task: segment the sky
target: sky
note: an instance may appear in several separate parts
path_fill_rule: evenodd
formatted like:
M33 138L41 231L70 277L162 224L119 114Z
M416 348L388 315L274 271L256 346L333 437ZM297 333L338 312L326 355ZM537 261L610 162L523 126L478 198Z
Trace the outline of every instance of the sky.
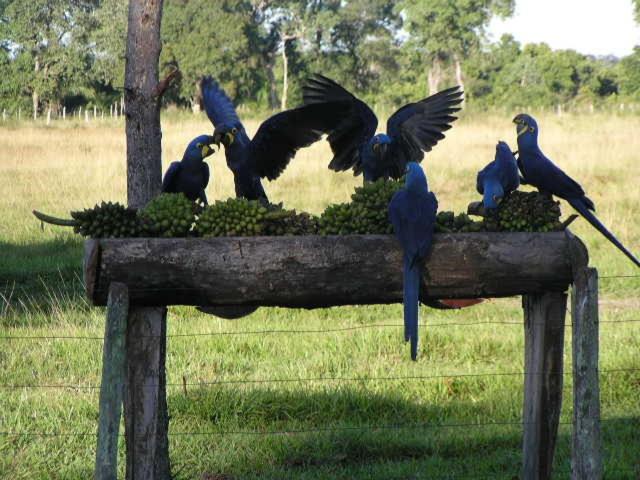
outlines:
M516 0L515 14L507 20L494 19L488 30L491 40L498 40L503 33L509 33L522 43L535 43L544 42L554 49L573 49L585 54L602 55L612 54L621 57L631 53L635 44L640 46L640 26L636 25L633 19L633 9L631 0Z

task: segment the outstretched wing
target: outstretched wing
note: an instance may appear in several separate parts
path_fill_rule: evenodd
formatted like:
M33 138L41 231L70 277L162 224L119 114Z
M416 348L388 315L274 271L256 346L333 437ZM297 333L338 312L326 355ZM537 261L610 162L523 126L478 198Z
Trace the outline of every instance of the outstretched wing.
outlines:
M389 205L389 217L396 235L399 240L405 254L413 262L423 258L428 254L432 241L438 204L434 192L427 192L417 198L409 195L406 190L399 190L393 197Z
M222 124L233 125L239 125L240 121L232 102L219 85L211 76L205 76L200 83L200 89L203 103L207 116L215 127Z
M163 178L162 185L162 192L167 193L175 193L177 188L176 183L177 178L179 173L181 169L181 163L177 161L171 163L165 174Z
M357 98L336 82L319 74L315 74L307 80L306 84L303 88L303 102L308 105L313 104L340 101L348 102L350 108L333 131L329 135L327 139L331 147L334 156L328 167L335 171L343 171L353 168L356 175L362 171L362 162L360 156L360 149L376 132L378 121L373 111L362 101Z
M250 158L256 173L261 177L274 180L281 174L300 148L306 147L319 140L323 135L333 131L350 108L348 102L342 101L330 101L332 102L310 104L276 114L261 124L250 145Z
M451 128L451 123L458 118L452 115L461 109L458 105L462 102L463 91L457 86L437 93L418 102L407 104L395 112L387 121L387 134L393 139L386 157L392 177L399 178L404 173L407 162L421 162L425 152L430 151L437 143L445 137L444 132Z

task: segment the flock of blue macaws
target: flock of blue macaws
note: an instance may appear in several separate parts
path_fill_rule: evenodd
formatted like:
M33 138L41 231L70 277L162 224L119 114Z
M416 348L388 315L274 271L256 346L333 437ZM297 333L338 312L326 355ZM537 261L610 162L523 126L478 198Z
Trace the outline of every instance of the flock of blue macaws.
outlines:
M444 133L456 119L454 115L460 108L463 92L459 87L449 88L419 101L402 107L387 119L386 133L376 134L378 121L372 109L332 79L316 74L308 80L303 89L303 105L274 115L262 123L253 138L249 138L230 99L215 80L206 76L201 82L201 95L206 113L214 128L213 135L201 135L190 142L181 161L172 163L163 178L163 192L182 192L189 198L207 203L205 190L210 178L209 168L203 160L214 152L213 145L224 146L227 165L233 173L236 196L269 203L261 179L274 180L282 173L298 150L319 140L325 135L334 155L328 167L335 171L353 170L354 175L363 174L364 180L398 179L406 174L405 186L394 195L389 205L389 218L403 250L403 293L405 340L411 342L411 359L416 360L418 349L418 311L423 263L431 249L438 205L436 197L428 188L427 178L419 163L427 152L445 137ZM522 184L532 185L541 192L564 199L591 224L638 266L640 262L594 215L595 207L580 185L567 175L542 153L538 144L539 128L534 118L526 114L520 114L515 117L518 150L514 153L505 142L498 142L494 160L478 172L476 188L483 197L483 206L489 213L496 210L503 198Z

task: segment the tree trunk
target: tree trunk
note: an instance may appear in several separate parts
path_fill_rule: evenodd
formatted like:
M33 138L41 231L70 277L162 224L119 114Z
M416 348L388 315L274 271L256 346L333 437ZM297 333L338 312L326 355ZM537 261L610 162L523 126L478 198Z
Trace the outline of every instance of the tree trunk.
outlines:
M32 94L33 115L33 119L36 120L37 118L39 106L39 95L35 87L34 88ZM37 77L40 67L39 59L36 57L35 61L34 72L34 77Z
M440 60L438 56L434 56L431 67L428 71L428 80L429 96L437 93L442 74Z
M150 308L131 308L127 328L127 379L124 400L125 426L127 459L126 478L139 480L148 479L170 479L170 470L168 454L168 417L166 401L166 378L165 369L166 347L166 307ZM140 208L161 191L161 147L160 102L154 91L158 81L158 62L161 48L160 35L163 0L129 0L128 29L125 74L125 125L127 141L127 193L129 206Z
M286 38L283 42L282 52L283 66L283 84L281 100L281 109L283 112L286 108L287 102L288 80L288 59L286 51L287 43Z
M464 85L463 74L462 70L461 63L459 56L456 54L454 57L455 71L456 79L457 83L461 88L464 93ZM463 102L464 104L464 99L465 95L463 97Z
M267 77L269 85L269 97L268 95L270 109L275 109L278 107L277 88L274 71L275 65L273 55L269 53L265 55L265 66Z

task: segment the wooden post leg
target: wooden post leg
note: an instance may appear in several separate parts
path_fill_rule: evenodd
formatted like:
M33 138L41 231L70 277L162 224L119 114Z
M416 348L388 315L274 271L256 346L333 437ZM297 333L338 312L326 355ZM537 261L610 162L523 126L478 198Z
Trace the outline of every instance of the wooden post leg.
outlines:
M102 377L99 401L99 419L94 479L99 480L117 480L117 466L118 436L123 396L123 389L125 378L125 337L129 304L128 289L126 285L114 281L109 287L107 313L103 351Z
M131 308L128 319L126 344L127 350L127 382L125 386L125 399L124 403L127 461L126 476L127 480L164 480L170 478L170 471L168 451L168 416L166 398L166 373L165 369L166 349L166 308Z
M563 350L567 293L547 292L547 293L523 296L523 305L525 321L525 364L523 421L524 426L523 447L523 480L541 480L550 479L562 401L563 369Z
M572 293L573 399L572 476L576 480L595 480L603 478L600 427L600 411L598 365L599 348L598 339L598 277L597 270L592 268L581 268L576 271Z

